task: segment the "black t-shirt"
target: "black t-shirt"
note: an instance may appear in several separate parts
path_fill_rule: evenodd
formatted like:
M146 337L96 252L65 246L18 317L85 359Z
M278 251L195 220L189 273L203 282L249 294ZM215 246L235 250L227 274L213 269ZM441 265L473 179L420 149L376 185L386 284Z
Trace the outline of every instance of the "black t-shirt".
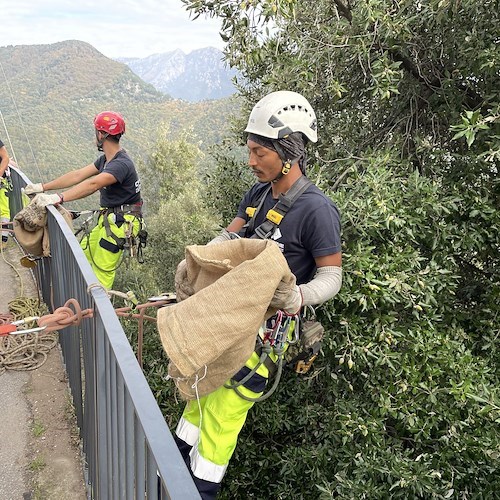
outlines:
M294 203L282 220L271 239L277 242L284 254L290 268L297 278L297 284L306 283L311 280L316 270L315 258L341 252L341 226L339 210L331 200L319 189L314 185L310 185L306 190ZM248 221L250 217L245 213L246 207L256 207L263 194L269 187L269 183L256 183L245 195L239 206L237 216ZM255 221L255 227L259 226L264 220L268 210L274 207L278 200L272 198L272 192L269 191ZM247 234L248 238L253 234Z
M140 194L141 186L139 178L133 162L124 149L121 149L107 164L105 155L100 156L94 163L95 167L102 173L104 172L113 175L118 182L105 187L100 190L100 203L101 207L112 208L127 204L133 204L141 202L141 196Z

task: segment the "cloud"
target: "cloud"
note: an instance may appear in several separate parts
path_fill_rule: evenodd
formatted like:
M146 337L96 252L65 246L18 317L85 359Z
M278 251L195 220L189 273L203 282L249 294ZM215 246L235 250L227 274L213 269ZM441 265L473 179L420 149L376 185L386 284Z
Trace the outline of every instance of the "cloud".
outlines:
M15 45L47 44L72 39L88 42L105 55L109 57L143 57L155 53L161 53L179 49L187 53L195 49L210 46L222 49L223 45L219 35L220 21L212 19L199 18L193 21L181 0L126 0L105 2L93 0L78 2L71 0L17 0L2 6L2 30L0 30L0 46Z

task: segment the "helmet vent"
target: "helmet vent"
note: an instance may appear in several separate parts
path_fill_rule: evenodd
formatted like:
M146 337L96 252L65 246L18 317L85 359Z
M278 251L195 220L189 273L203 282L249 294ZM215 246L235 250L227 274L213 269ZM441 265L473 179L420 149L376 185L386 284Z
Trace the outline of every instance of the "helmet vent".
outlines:
M269 118L268 123L268 125L273 128L277 128L284 127L284 125L279 118L274 115L273 115Z

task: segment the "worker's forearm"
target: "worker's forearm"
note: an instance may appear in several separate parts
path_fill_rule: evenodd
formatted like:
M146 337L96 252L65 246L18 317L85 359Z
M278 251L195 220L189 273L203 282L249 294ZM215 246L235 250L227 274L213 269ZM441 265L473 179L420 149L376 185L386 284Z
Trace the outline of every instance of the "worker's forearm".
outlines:
M315 305L320 304L333 297L337 294L341 287L342 281L342 268L335 266L327 266L318 268L316 274L310 282L300 285L303 299L303 305Z
M83 180L81 176L78 171L71 171L53 180L46 183L43 183L43 187L44 191L55 190L67 188L73 186L77 184Z
M88 179L74 186L67 190L62 193L64 201L65 202L71 201L87 197L97 191L99 187L92 179Z

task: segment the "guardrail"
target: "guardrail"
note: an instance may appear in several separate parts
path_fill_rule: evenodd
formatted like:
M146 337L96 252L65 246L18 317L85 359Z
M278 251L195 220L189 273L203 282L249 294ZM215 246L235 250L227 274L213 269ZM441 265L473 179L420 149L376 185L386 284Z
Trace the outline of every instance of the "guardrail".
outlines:
M67 373L82 444L88 495L92 499L148 499L167 498L177 500L200 499L199 494L137 361L108 296L102 288L91 286L98 282L75 237L62 216L54 207L48 207L48 219L51 257L42 259L36 268L43 299L52 311L61 306L70 298L76 299L83 309L93 308L94 318L83 320L80 325L68 327L60 331L59 336L65 367ZM21 188L30 182L18 169L12 169L13 190L10 202L12 216L22 208Z

